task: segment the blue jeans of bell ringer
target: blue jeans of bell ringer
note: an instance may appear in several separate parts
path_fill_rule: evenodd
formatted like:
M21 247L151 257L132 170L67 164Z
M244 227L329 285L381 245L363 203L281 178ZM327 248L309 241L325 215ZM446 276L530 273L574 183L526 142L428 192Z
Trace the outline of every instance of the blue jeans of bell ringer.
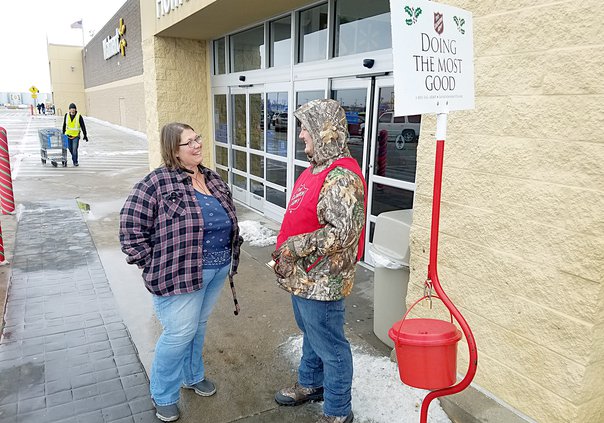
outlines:
M344 334L345 314L345 306L344 299L337 301L321 301L306 299L292 295L292 302L295 319L303 334L302 356L298 371L298 383L304 387L324 387L324 414L331 416L347 416L351 410L351 391L353 371L353 365L350 345Z
M207 323L209 316L219 296L230 268L230 264L222 268L216 269L203 269L203 285L201 289L191 293L168 296L161 296L153 295L153 301L155 312L163 327L163 331L156 345L154 358L151 371L150 386L151 396L156 404L165 406L177 403L179 399L180 388L182 384L190 386L202 381L205 377L205 372L202 354Z

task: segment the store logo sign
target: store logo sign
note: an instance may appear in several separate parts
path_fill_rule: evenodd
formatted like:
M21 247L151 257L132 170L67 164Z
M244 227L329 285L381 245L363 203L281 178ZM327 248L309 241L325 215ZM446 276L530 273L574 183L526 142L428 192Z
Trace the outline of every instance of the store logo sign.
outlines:
M158 19L176 9L184 3L184 0L154 0L156 3L156 14ZM185 0L188 1L190 0Z
M125 50L127 43L124 37L126 30L126 26L122 17L119 21L119 26L116 28L114 36L109 36L102 41L103 47L103 51L104 59L107 60L112 57L119 53L123 56L125 56Z
M301 184L298 188L293 194L290 200L289 207L288 205L287 211L291 213L292 212L298 209L304 198L309 189L309 188L304 185L306 184Z

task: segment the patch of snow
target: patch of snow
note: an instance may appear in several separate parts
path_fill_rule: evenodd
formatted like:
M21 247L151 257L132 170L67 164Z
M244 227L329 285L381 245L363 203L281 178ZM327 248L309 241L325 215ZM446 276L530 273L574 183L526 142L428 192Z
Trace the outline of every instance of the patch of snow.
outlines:
M89 120L102 125L114 128L138 137L146 140L147 138L146 134L138 131L115 124L102 120L89 116L85 117L87 121Z
M400 379L397 364L393 362L387 357L371 355L358 346L352 346L354 369L352 388L352 407L355 417L355 422L364 423L389 423L393 422L408 423L417 423L420 419L421 403L429 391L413 388L403 384ZM287 357L291 362L293 367L297 367L301 356L302 346L302 335L291 337L282 347ZM431 401L428 416L428 423L451 423L450 419L442 409L438 400Z
M263 247L276 244L276 239L277 237L274 231L265 227L260 223L256 221L247 220L239 222L240 234L245 241L249 241L251 246L256 246Z

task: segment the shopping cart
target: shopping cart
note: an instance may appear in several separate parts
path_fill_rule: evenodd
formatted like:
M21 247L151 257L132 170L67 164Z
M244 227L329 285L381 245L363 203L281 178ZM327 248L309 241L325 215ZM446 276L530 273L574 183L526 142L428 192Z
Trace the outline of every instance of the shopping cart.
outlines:
M67 166L67 151L68 147L67 136L62 134L60 129L55 128L47 128L38 130L40 143L41 159L42 164L46 164L48 159L55 168L60 162L64 168Z

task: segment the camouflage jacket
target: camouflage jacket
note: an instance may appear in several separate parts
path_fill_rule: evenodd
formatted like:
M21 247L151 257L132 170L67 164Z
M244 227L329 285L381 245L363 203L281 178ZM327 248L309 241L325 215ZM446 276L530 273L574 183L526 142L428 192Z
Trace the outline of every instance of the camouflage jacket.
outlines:
M353 171L336 166L327 176L320 191L316 212L319 222L323 227L313 232L292 236L285 241L273 255L281 269L276 269L276 273L287 276L276 278L279 286L295 295L305 298L323 301L332 301L339 300L351 293L354 280L359 238L365 223L365 209L364 204L365 194L364 183ZM337 159L351 156L347 147L348 135L345 113L336 101L330 100L315 100L299 108L294 114L309 132L313 140L314 153L310 160L313 173L321 172Z

